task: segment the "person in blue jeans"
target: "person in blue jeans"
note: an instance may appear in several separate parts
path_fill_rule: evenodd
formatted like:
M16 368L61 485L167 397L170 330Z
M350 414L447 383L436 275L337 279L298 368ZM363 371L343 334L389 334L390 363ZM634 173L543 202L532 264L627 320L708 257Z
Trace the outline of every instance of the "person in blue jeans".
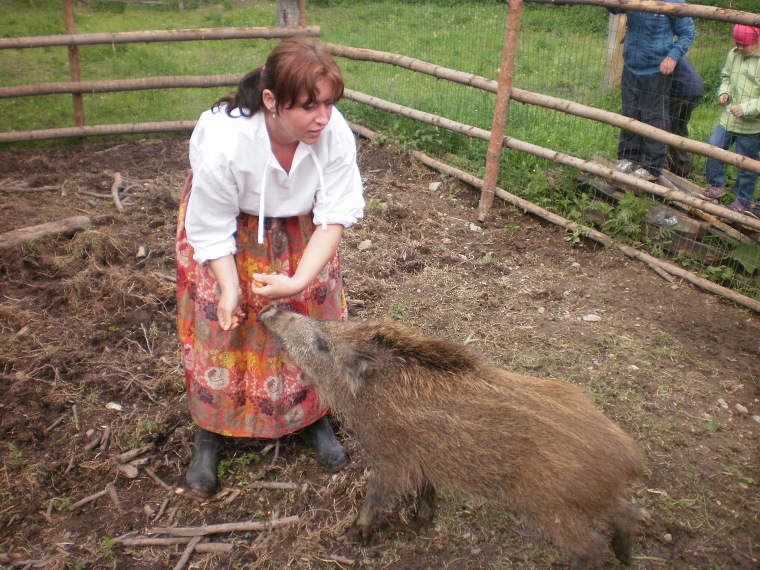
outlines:
M647 12L629 11L627 15L627 31L624 39L623 56L624 65L621 83L622 114L657 128L669 130L668 100L671 84L671 77L677 63L688 50L696 35L695 25L691 17L676 17ZM620 134L615 169L649 181L658 179L666 162L667 152L666 144L623 129ZM670 3L683 3L683 0L664 0ZM620 9L609 9L614 14Z
M688 125L694 110L701 104L704 94L704 81L685 54L678 62L672 75L672 83L669 95L669 106L670 132L688 139L689 135ZM668 168L671 172L679 176L689 178L693 175L694 165L694 159L691 153L674 145L669 145L667 150Z
M737 46L730 51L721 74L722 81L718 91L718 104L723 107L718 124L707 142L727 151L734 144L736 153L756 160L760 157L760 53L759 28L739 24L733 27L733 38ZM754 204L753 199L758 176L756 172L739 169L733 189L735 201L727 206L732 211L760 217L760 199ZM709 186L702 194L703 198L712 200L722 197L726 192L726 176L724 162L708 157L706 163L706 175Z

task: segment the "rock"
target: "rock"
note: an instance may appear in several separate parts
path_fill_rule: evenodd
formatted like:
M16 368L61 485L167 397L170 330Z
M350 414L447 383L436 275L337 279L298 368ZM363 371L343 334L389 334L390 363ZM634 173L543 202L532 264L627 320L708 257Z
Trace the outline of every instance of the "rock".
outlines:
M760 423L760 415L755 414L755 415L752 416L752 419L758 423Z
M672 542L673 539L672 534L668 533L665 533L663 536L663 540L667 542Z
M364 240L358 244L357 248L361 251L363 251L367 250L371 248L372 244L371 240L367 239L368 240Z
M595 314L587 314L582 317L582 320L586 322L596 322L601 321L601 317Z
M432 192L437 192L442 184L440 181L436 181L438 182L434 182L429 185L429 190Z
M738 404L735 405L735 409L739 412L743 414L748 414L748 410L746 407L741 404L736 403Z
M474 223L470 223L469 227L470 231L477 232L481 232L482 230L482 228L476 224Z
M728 409L728 405L726 401L722 398L719 398L718 401L718 403L722 409Z

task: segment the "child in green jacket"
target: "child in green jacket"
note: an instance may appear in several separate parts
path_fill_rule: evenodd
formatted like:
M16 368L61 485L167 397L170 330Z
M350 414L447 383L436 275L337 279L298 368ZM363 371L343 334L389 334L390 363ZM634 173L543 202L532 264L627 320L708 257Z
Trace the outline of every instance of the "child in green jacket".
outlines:
M717 127L709 138L708 143L726 150L735 144L737 153L755 160L760 157L760 55L759 28L738 24L733 28L733 38L737 46L729 52L721 75L722 81L718 91L718 104L723 107ZM753 204L753 200L758 174L747 170L739 169L733 191L736 200L727 206L732 211L760 217L760 201ZM726 178L724 163L712 158L707 158L706 175L709 185L702 195L705 199L717 199L724 195Z

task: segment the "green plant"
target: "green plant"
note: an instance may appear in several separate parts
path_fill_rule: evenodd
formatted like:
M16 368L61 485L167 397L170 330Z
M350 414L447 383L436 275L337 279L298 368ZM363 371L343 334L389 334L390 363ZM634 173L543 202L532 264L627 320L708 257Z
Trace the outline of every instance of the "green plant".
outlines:
M376 212L383 213L387 212L388 208L387 203L383 202L378 198L372 197L367 202L365 208L365 213L370 214Z

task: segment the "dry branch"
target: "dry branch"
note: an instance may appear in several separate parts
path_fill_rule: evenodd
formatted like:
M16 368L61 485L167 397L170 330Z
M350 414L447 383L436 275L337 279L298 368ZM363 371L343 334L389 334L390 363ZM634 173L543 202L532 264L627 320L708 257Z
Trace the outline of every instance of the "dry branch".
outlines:
M43 431L46 433L48 433L54 429L64 421L66 417L66 415L65 414L61 416L56 420L49 426Z
M112 482L106 486L106 490L109 494L110 498L117 510L117 511L122 512L123 510L122 506L117 494L116 489Z
M293 516L265 521L251 521L206 525L198 527L156 527L145 531L149 534L164 534L174 536L204 536L209 534L235 532L243 532L268 530L277 526L298 522L299 516L294 514Z
M284 490L297 488L297 484L290 482L273 482L259 481L250 483L250 487L257 489Z
M161 479L157 475L151 467L146 467L145 472L149 475L151 479L166 490L172 492L174 491L174 488L166 483ZM163 508L160 512L163 512ZM168 498L166 502L168 503Z
M119 190L122 184L122 175L118 172L114 174L114 179L113 183L111 187L111 195L113 199L115 207L119 212L123 212L124 208L119 197Z
M44 191L56 191L62 188L59 186L52 186L30 187L11 187L7 186L5 187L0 187L0 193L26 193Z
M189 543L186 548L181 557L175 566L173 570L182 570L191 557L194 550L197 544L202 540L202 536L195 536Z
M94 494L84 498L68 507L68 511L73 511L87 504L100 498L109 493L107 488Z
M20 244L25 241L33 241L47 237L56 236L69 236L75 233L86 229L93 225L93 221L87 216L75 216L68 218L52 222L26 227L0 234L0 249L10 249Z
M133 460L139 456L153 449L154 445L151 443L139 448L133 449L118 455L114 458L120 463L126 463Z

